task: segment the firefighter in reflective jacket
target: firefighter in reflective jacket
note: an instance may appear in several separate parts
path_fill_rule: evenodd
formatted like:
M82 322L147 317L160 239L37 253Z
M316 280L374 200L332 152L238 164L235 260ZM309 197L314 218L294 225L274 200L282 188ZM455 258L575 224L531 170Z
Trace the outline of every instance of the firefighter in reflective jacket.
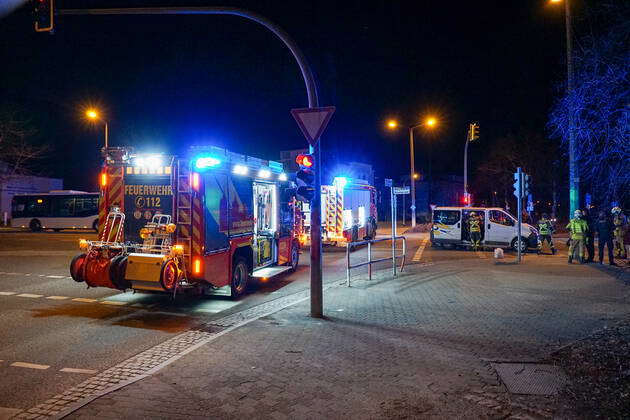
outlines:
M470 237L472 245L472 249L476 251L480 248L481 234L481 223L480 219L475 212L471 212L468 222L469 226Z
M541 253L545 241L547 241L550 247L552 254L556 253L552 238L553 228L551 222L548 218L548 214L543 213L541 218L538 222L539 235L538 244L538 253Z
M626 258L625 252L624 239L625 231L627 228L627 221L625 216L622 212L620 207L614 207L611 212L613 217L614 232L613 230L614 237L613 241L614 245L615 257Z
M572 263L573 257L577 255L580 263L584 263L584 252L586 236L586 232L588 231L588 225L586 221L581 218L582 214L581 210L575 210L573 220L572 218L566 227L570 233L570 244L568 258L568 263Z

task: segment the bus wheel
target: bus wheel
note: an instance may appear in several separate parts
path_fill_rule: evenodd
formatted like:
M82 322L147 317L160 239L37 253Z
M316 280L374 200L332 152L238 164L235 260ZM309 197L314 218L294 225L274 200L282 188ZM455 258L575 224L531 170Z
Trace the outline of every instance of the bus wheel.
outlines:
M70 267L70 273L73 280L77 282L84 282L83 273L83 269L86 257L85 252L74 257L71 262Z
M177 266L174 260L167 260L162 266L160 277L160 283L163 288L168 291L172 291L177 285L179 275L179 271Z
M32 219L29 225L29 228L34 232L38 232L42 230L42 226L40 221L37 219Z
M247 287L248 280L249 276L249 272L247 264L244 258L239 257L234 260L233 267L230 288L231 286L231 297L234 298L238 297L244 293Z
M291 267L290 271L292 272L296 271L298 265L299 259L299 248L297 244L298 243L293 242L290 257L291 257L290 264Z

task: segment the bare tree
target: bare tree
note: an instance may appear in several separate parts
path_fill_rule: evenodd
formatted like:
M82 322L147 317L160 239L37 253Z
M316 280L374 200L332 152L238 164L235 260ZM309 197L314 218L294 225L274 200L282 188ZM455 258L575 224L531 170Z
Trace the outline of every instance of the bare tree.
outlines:
M4 107L0 109L0 182L4 182L13 177L30 173L30 166L36 160L42 157L47 149L47 147L32 143L32 139L36 132L30 124L28 120L20 116L17 112Z
M603 203L630 199L630 47L630 7L620 3L611 5L604 9L610 14L607 30L599 35L593 35L580 40L582 48L575 56L574 88L571 92L561 97L552 110L549 123L553 135L567 145L570 129L575 137L581 182L586 182L594 196ZM569 124L572 111L573 127Z

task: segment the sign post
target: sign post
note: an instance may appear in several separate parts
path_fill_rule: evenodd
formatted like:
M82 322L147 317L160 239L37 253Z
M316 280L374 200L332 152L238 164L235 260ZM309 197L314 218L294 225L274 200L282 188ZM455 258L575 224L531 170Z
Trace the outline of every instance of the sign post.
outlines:
M516 181L514 185L515 189L514 193L517 198L517 212L518 216L517 229L517 262L520 263L522 258L521 252L522 234L522 209L523 187L523 173L520 167L518 167L517 171L514 175Z
M323 317L323 297L322 268L321 219L321 156L319 140L335 110L334 106L327 107L316 107L292 109L291 113L310 146L308 151L315 156L314 169L315 173L314 194L313 200L310 204L311 211L310 216L311 242L310 251L310 284L311 316L319 318Z

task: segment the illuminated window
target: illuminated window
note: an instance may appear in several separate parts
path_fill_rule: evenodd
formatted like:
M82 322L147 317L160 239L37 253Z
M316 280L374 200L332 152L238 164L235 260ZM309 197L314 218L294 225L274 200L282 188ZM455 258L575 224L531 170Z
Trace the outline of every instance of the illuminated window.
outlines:
M359 227L364 227L366 223L366 218L365 207L363 206L359 206L358 209Z

